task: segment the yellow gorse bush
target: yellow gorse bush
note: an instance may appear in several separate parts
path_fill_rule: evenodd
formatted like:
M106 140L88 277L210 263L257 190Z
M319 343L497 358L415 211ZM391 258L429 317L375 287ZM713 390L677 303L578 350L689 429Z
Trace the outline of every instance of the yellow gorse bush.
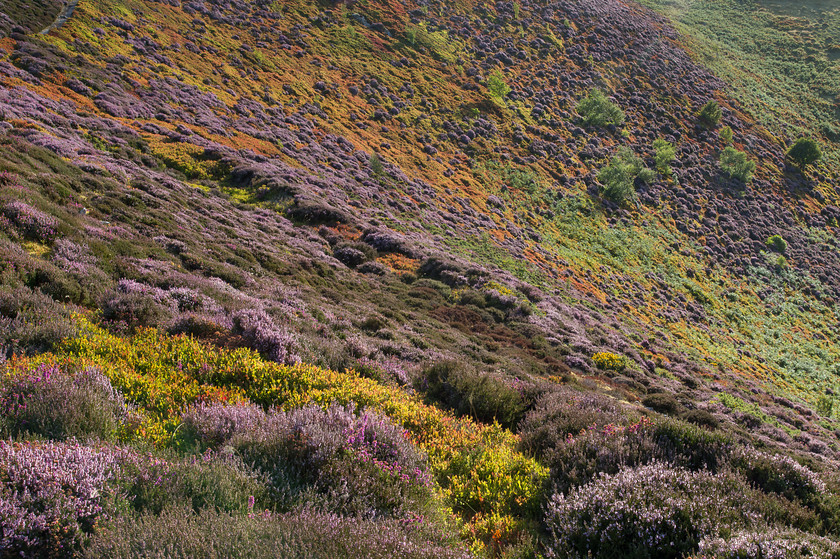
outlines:
M625 357L609 352L598 352L593 355L592 360L599 369L606 370L621 371L627 366L627 361Z

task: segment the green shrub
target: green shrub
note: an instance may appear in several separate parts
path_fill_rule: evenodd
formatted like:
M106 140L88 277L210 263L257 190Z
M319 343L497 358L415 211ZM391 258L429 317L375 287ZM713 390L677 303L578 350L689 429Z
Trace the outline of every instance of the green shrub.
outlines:
M487 78L487 86L491 98L499 102L503 102L505 97L510 93L511 89L504 79L503 74L499 71L495 71Z
M512 427L522 419L527 408L527 403L523 395L500 379L487 375L465 370L454 362L441 362L426 369L421 376L418 385L429 398L440 403L462 415L467 415L479 421L490 423L497 420L502 426Z
M716 127L720 121L722 114L720 107L716 101L710 100L698 111L697 116L698 119L702 125L710 129Z
M752 179L754 171L756 167L756 163L748 159L746 154L730 146L728 146L722 151L719 162L721 169L731 177L739 179L745 183L749 183Z
M645 168L641 159L633 153L629 147L621 147L606 166L599 171L598 179L602 184L602 193L605 198L619 204L635 195L635 182L637 178L645 182L652 180L652 173L649 169Z
M666 175L671 175L671 170L670 165L675 158L675 147L669 142L663 139L658 139L653 142L653 147L655 151L654 159L656 168L658 171Z
M733 141L733 131L731 127L726 126L721 129L720 133L720 137L727 145L731 145Z
M682 411L683 407L675 398L672 394L664 393L656 393L646 396L642 401L643 405L658 412L669 415L675 415Z
M380 157L375 153L370 156L369 160L369 164L372 174L377 177L382 177L385 172L384 166Z
M768 238L765 244L770 248L775 251L779 253L784 254L787 248L787 242L779 235L773 235Z
M609 124L613 124L619 126L624 123L625 115L621 109L613 102L599 89L592 89L577 105L576 109L578 113L582 117L584 124L591 126L605 126Z
M814 163L822 158L822 154L819 145L815 140L808 138L799 138L789 150L786 155L799 167L802 168Z

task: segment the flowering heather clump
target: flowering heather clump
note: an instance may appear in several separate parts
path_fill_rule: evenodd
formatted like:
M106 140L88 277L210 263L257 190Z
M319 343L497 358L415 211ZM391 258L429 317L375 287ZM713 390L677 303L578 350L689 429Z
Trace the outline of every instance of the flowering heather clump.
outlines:
M732 453L731 461L733 466L738 470L744 473L746 479L764 491L776 493L792 499L797 498L807 502L816 496L826 491L826 485L815 472L796 462L793 458L783 455L773 455L747 448L739 448Z
M2 420L8 433L14 436L27 432L55 439L66 439L71 437L86 438L95 437L104 439L114 436L126 411L122 395L114 389L107 378L97 369L92 367L86 368L75 374L70 374L55 365L43 364L31 371L15 372L0 385L0 403L2 407Z
M742 532L726 540L722 538L707 539L700 542L699 549L702 554L698 557L721 559L796 559L802 557L810 557L823 558L837 557L840 552L840 545L826 538L804 533L796 530L768 528L759 532Z
M158 515L143 515L139 519L119 517L94 537L86 553L86 557L108 559L134 559L138 557L200 557L204 559L260 559L264 558L293 559L304 557L316 559L351 559L361 557L368 559L466 559L473 556L454 542L452 536L442 532L420 518L408 521L386 520L369 520L343 517L308 509L299 510L283 514L261 514L235 515L208 509L197 513L179 508L171 508Z
M15 226L23 235L35 240L45 241L49 241L56 237L58 221L53 217L21 201L15 200L6 203L3 207L2 212Z
M78 331L70 307L58 303L48 296L38 291L33 291L25 287L14 289L0 289L0 359L9 357L13 354L29 354L50 349L60 341L73 336Z
M551 536L548 548L548 557L676 557L696 551L702 539L719 535L751 521L751 513L743 501L743 486L733 477L671 468L660 462L635 468L624 469L614 476L604 475L581 487L573 489L568 495L555 494L547 504L546 526Z
M0 543L0 555L7 556L39 558L48 557L68 557L80 548L98 519L104 514L103 504L107 491L106 483L118 470L118 455L113 452L80 446L76 443L14 443L0 440L0 525L2 532Z
M216 447L223 445L238 433L251 432L267 420L267 414L258 406L251 404L233 406L218 404L201 404L189 409L182 417L185 431L203 446Z
M276 325L273 319L263 309L251 309L240 311L232 315L233 331L241 336L249 346L259 352L269 360L290 365L300 361L300 357L297 354L297 341L294 335Z
M551 449L565 442L567 435L575 435L591 427L601 428L607 425L620 424L626 419L613 398L595 393L586 393L564 388L559 388L548 393L540 398L533 410L529 411L518 427L521 448L537 456L542 456Z
M228 445L240 452L244 459L269 474L280 492L288 491L290 480L296 479L305 484L312 484L326 499L325 506L335 510L373 515L402 511L409 502L424 495L431 484L424 456L408 441L406 433L382 416L369 412L354 413L353 407L332 406L325 410L316 406L308 406L290 411L266 414L254 406L225 406L218 404L198 406L184 415L185 436L194 438L203 445L214 446Z

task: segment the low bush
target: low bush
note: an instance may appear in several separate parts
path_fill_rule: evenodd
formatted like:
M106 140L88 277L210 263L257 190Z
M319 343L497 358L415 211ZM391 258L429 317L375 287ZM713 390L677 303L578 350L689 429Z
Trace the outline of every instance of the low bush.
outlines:
M508 427L515 426L522 418L528 406L528 402L521 393L501 379L464 369L454 362L441 362L424 370L418 382L418 387L432 400L440 403L461 415L467 415L479 421L490 423L496 421L503 426Z
M137 518L119 517L107 523L94 537L85 553L85 558L134 559L138 557L199 557L203 559L254 558L296 559L302 557L313 559L348 559L362 557L373 559L389 559L396 557L411 559L446 559L467 558L473 556L455 542L453 536L440 530L421 519L416 522L376 521L342 517L306 509L283 514L233 514L206 509L198 513L174 506L158 515L147 514Z
M185 437L206 446L230 446L246 461L269 477L274 490L285 506L293 505L300 494L308 493L308 498L330 511L372 517L383 515L403 515L412 510L423 509L425 501L431 498L429 491L430 480L425 457L406 439L404 431L377 414L365 412L356 415L352 407L332 406L326 410L316 406L308 406L287 412L265 413L252 406L230 407L216 405L196 407L184 416Z
M294 335L277 325L269 314L262 309L244 309L231 315L233 333L241 336L247 345L258 352L267 359L279 363L292 364L299 361L297 340Z
M149 513L158 514L170 507L186 507L196 512L206 509L228 512L248 513L256 507L261 509L272 505L267 487L266 480L236 457L226 454L209 451L199 455L166 459L149 456L126 455L120 462L120 469L112 483L126 498L131 509L137 513Z
M598 174L598 179L602 184L602 192L605 198L617 204L634 197L636 192L635 183L637 179L643 182L649 182L653 179L652 171L644 167L642 160L632 152L631 148L621 147L614 155L607 166L603 167Z
M98 521L106 511L103 506L113 494L108 488L107 481L118 469L118 453L81 446L76 443L43 443L35 442L15 443L0 440L0 525L2 529L0 552L4 557L18 557L35 559L72 557L79 552Z
M711 129L717 126L720 121L722 116L722 112L720 107L716 101L710 100L698 111L697 116L700 123L707 128Z
M16 354L32 354L50 350L62 340L74 336L77 332L71 307L59 303L37 290L33 291L25 286L15 289L0 289L0 359Z
M684 408L676 399L672 394L664 393L655 393L644 397L642 400L643 405L658 412L668 415L675 415L681 412Z
M613 398L595 393L586 393L566 388L561 388L543 395L519 425L520 447L524 452L539 457L544 457L548 451L566 442L568 435L577 435L590 428L600 429L607 425L624 423L625 417Z
M644 557L665 558L685 556L697 551L702 540L731 533L732 529L748 524L750 508L743 500L742 483L732 476L690 471L671 467L659 462L639 467L624 469L614 475L603 475L583 486L572 490L568 495L555 494L547 504L546 526L551 537L547 547L548 557L581 558Z
M781 254L785 253L787 249L787 242L779 235L773 235L769 237L765 243L768 247L777 252Z
M86 368L75 374L69 374L54 365L43 364L32 370L21 372L3 380L0 386L0 400L3 429L9 435L15 437L27 433L60 440L71 438L87 439L92 438L106 439L113 438L126 414L126 408L122 395L114 389L109 381L100 370L92 367Z
M653 142L654 154L654 160L656 168L659 172L667 175L671 174L670 164L674 161L676 152L674 145L663 139L658 139Z
M626 467L633 467L658 461L693 470L707 469L715 472L727 458L732 443L725 434L709 431L684 422L672 419L656 424L643 417L639 422L623 425L608 424L600 428L594 427L575 435L569 434L566 439L544 453L546 463L550 468L552 481L559 492L563 492L591 481L600 473L614 474Z
M806 503L814 501L817 496L826 490L826 485L816 473L798 463L788 456L780 455L774 455L747 448L740 448L732 453L731 462L733 467L744 474L745 478L763 491L778 494L790 499L797 499Z
M611 124L618 126L622 125L625 119L625 115L618 105L613 102L599 89L592 89L583 99L578 102L576 110L581 117L584 124L591 126L605 126Z
M746 154L738 150L731 146L727 146L721 153L719 163L722 170L731 177L736 178L745 183L749 183L752 179L754 171L756 167L756 163L748 159Z
M815 140L808 138L799 138L791 147L787 153L787 157L791 159L796 165L803 169L807 166L812 164L818 161L822 158L822 154L819 145Z

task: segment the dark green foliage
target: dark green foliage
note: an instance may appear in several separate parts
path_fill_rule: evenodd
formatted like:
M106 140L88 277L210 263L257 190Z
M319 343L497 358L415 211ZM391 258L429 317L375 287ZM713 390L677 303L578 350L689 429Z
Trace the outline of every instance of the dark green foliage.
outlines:
M418 387L431 399L440 403L462 415L468 415L479 421L488 422L498 421L501 425L509 428L516 425L522 418L527 408L527 402L521 393L499 378L466 370L457 363L449 361L436 364L426 369L418 380Z
M716 127L720 121L722 114L721 108L716 101L710 100L698 111L697 116L700 123L707 128L711 129Z
M721 153L719 163L722 170L731 177L736 178L745 183L749 183L752 179L756 164L754 161L748 159L746 153L740 151L728 145Z
M669 142L663 139L658 139L653 142L653 147L655 151L654 158L656 169L660 172L666 175L671 175L671 170L670 165L675 158L675 147Z
M121 473L115 482L129 499L129 505L135 512L158 514L171 507L185 507L195 512L207 509L231 513L247 513L249 508L249 499L253 498L256 508L261 509L270 505L266 482L260 475L249 468L234 456L208 452L200 456L167 460L125 460L121 466Z
M675 415L682 411L683 407L675 398L672 394L664 393L656 393L646 396L642 401L643 405L656 411L668 415Z
M602 184L602 193L605 198L615 203L619 204L635 196L635 182L637 178L645 182L652 180L651 171L644 167L642 160L627 147L621 147L606 166L599 171L598 179Z
M805 503L810 503L820 494L825 491L825 485L818 475L805 466L798 463L790 457L779 454L775 455L765 453L746 448L742 448L734 452L731 461L733 467L742 472L747 480L765 492L778 494L790 499L797 499Z
M705 410L695 409L684 411L680 416L681 419L690 423L706 428L715 429L719 426L719 420L712 414Z
M733 141L733 131L731 127L725 125L720 131L720 137L727 145L731 145Z
M799 138L787 152L787 156L799 167L803 169L808 166L818 161L823 157L818 143L814 140L809 138Z
M779 235L773 235L768 238L765 244L771 249L781 254L784 254L787 248L787 242Z
M371 171L375 177L382 177L385 172L384 166L380 157L374 152L369 159L369 164Z
M600 89L592 89L577 105L576 109L585 124L591 126L605 126L609 124L613 124L619 126L624 123L625 115L618 105L613 102Z

